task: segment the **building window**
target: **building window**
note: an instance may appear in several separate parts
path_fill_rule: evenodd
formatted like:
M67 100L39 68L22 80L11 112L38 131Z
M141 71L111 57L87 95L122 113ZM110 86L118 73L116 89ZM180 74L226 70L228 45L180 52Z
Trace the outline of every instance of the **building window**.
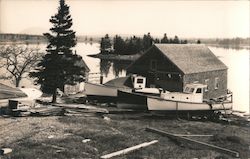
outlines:
M209 79L205 79L205 85L206 85L208 86L204 88L206 89L204 89L206 93L207 92L209 91Z
M168 78L171 78L172 77L171 74L168 74Z
M155 60L151 60L150 63L150 67L152 70L156 70L157 68L157 61Z
M217 76L215 79L215 86L214 84L216 90L217 89L219 88L219 78Z

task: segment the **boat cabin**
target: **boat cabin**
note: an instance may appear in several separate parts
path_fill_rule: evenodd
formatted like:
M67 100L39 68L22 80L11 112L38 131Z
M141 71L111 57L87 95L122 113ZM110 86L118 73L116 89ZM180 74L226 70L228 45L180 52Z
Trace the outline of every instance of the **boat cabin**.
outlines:
M203 101L203 97L204 89L207 88L207 85L205 85L196 83L194 84L187 84L185 87L183 92L166 92L161 94L161 96L163 99L175 101L189 102L194 103L202 103Z
M136 89L142 89L146 87L146 77L136 75L132 75L131 78L132 78L133 88Z

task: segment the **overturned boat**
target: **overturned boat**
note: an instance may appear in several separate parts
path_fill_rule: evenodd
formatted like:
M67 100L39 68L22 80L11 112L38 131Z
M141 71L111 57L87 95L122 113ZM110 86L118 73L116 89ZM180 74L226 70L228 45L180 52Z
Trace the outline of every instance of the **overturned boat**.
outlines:
M9 100L14 100L19 102L26 103L29 105L33 105L34 104L34 100L40 97L41 97L42 93L41 91L35 88L15 88L5 85L1 83L0 84L0 107L3 107L8 106L9 102Z
M216 99L205 100L203 99L203 95L204 89L208 86L201 84L187 84L185 87L183 92L165 92L161 93L160 97L148 96L147 97L147 102L148 110L152 110L171 111L199 111L220 110L231 110L233 106L232 98L232 94L230 93L222 97L214 98Z

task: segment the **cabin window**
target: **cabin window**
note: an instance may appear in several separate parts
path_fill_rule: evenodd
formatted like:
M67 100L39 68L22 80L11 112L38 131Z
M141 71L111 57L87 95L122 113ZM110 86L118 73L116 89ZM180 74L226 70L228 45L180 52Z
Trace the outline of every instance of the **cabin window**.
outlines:
M189 92L189 87L186 87L184 91L185 92Z
M207 87L205 87L205 90L204 88L205 92L208 92L209 88L208 90L209 83L209 79L206 79L205 81L205 85L207 85Z
M143 79L139 79L141 78L137 79L137 83L140 84L144 83L143 82Z
M190 88L189 92L192 93L194 92L194 88Z
M189 93L193 93L194 92L194 88L192 88L186 87L184 91L184 92Z
M197 88L196 93L202 93L202 89L201 88Z
M219 87L219 78L217 76L215 79L215 89L218 89Z
M150 67L152 70L156 70L157 68L157 61L155 60L151 60L150 63Z

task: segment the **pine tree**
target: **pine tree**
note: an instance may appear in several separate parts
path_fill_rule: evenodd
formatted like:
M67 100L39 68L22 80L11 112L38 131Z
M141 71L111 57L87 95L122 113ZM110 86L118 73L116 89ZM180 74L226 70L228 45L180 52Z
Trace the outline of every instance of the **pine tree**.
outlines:
M164 37L161 39L161 43L169 43L169 41L166 33L164 33Z
M175 44L179 44L180 42L178 36L175 36L173 42Z
M115 36L113 41L114 41L113 47L114 49L114 53L118 55L121 55L125 53L125 46L126 48L125 44L126 46L125 41L119 36L117 35Z
M143 36L143 49L144 51L151 47L153 43L152 37L151 36L149 32L148 34Z
M101 54L102 53L110 53L112 50L112 46L111 41L108 34L106 34L104 38L101 38L100 47Z
M69 12L69 6L65 4L64 0L59 0L60 5L58 11L55 15L51 17L50 21L54 26L50 29L51 33L45 33L44 36L48 39L49 43L48 43L46 51L47 53L40 62L39 62L35 71L30 73L30 76L36 78L36 83L40 84L42 91L46 93L53 94L52 103L56 102L56 92L58 88L63 90L65 84L76 84L76 82L80 82L84 81L85 71L85 67L81 64L82 60L82 57L73 53L72 49L76 44L76 39L75 32L69 28L73 25L71 16Z

